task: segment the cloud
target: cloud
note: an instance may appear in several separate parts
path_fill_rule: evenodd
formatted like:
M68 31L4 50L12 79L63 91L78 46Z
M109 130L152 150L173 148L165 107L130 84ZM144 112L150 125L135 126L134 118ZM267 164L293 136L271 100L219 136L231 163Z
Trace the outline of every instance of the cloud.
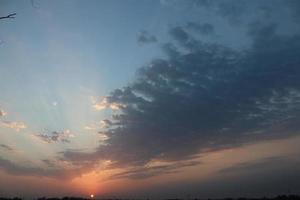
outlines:
M214 25L190 22L184 25L171 28L169 32L172 40L168 43L162 45L167 57L163 59L154 59L145 67L139 69L137 79L124 87L115 90L109 95L99 100L94 99L92 107L96 110L112 109L116 110L109 119L105 119L95 125L91 124L84 128L91 130L98 130L105 135L105 143L101 143L94 152L79 152L66 150L63 154L63 159L79 166L85 163L93 164L100 161L111 160L111 167L119 168L124 167L129 170L122 173L116 174L111 178L125 178L140 179L167 173L174 173L187 165L194 156L205 152L239 146L259 140L282 137L287 137L299 131L299 97L300 92L299 67L300 40L299 35L287 36L277 35L277 24L251 24L248 34L253 40L252 48L244 52L239 52L218 44L206 44L193 37L197 35L208 35L214 33ZM64 131L44 133L35 136L48 143L70 142L70 135ZM35 170L40 174L48 174L47 169L27 168L18 167L9 161L1 159L2 165L12 173L20 173L31 174ZM249 12L239 3L233 8L223 3L218 13L229 18L231 14L237 16ZM137 40L142 43L151 43L157 41L156 37L142 31ZM173 163L169 165L149 166L153 158ZM16 122L4 121L6 127L18 127ZM197 1L204 6L212 8L213 4L208 1ZM53 164L50 160L43 160L49 167ZM1 110L0 117L5 116Z
M248 162L239 163L235 165L221 169L216 175L221 178L218 182L228 185L229 184L232 189L239 185L243 185L244 189L243 190L260 193L265 192L277 194L280 192L291 191L295 192L300 190L296 189L299 188L299 183L300 171L298 166L300 165L299 155L293 155L281 157L281 156L263 158L261 159Z
M26 166L21 165L0 157L0 169L1 169L8 173L13 175L28 176L46 177L50 177L60 179L70 179L74 177L82 174L90 170L95 166L90 166L67 168L61 168L63 167L58 168L53 166L48 166L48 168L44 168L40 167L26 165ZM47 163L47 161L44 162Z
M291 163L291 160L284 157L280 157L276 156L278 157L269 157L257 160L251 162L247 162L239 163L235 165L221 169L219 172L220 173L244 173L254 172L258 170L262 171L263 170L268 170L277 166L281 167L282 165L282 163Z
M5 110L0 109L0 122L0 127L10 128L16 130L18 132L22 129L26 129L27 127L25 123L23 122L12 121L6 120L1 119L3 117L7 115L7 112L3 111Z
M178 48L181 49L185 49L189 51L191 50L194 51L202 47L203 44L192 35L189 33L188 29L191 29L187 26L177 26L170 28L169 33L169 34L171 37L176 43L177 44L177 48L174 48L176 45L172 44L173 43L168 43L164 45L163 46L163 50L165 50L169 51L168 54L173 53L173 54L177 51L177 55L178 57ZM204 33L200 33L201 36ZM198 33L199 35L199 30Z
M70 138L76 137L75 136L71 131L67 129L68 130L60 131L62 132L54 131L50 133L52 134L40 134L34 135L38 138L45 142L50 143L55 143L59 142L66 143L70 143Z
M45 164L46 164L47 167L51 168L56 167L56 163L55 160L45 159L40 160Z
M111 126L114 124L110 121L112 120L104 119L105 120L101 120L100 124L101 122L101 128L106 128Z
M291 14L292 14L294 18L294 22L299 22L299 11L297 15L297 11L299 10L299 2L296 0L289 0L285 1L281 0L265 0L267 1L254 0L250 1L244 0L237 1L237 0L223 0L219 1L214 1L209 4L203 3L197 4L207 9L214 10L219 16L226 18L230 22L234 24L240 24L251 21L256 21L258 20L263 22L266 21L272 22L276 21L280 21L277 17L279 16L283 17L282 21L286 21L285 17ZM288 8L288 15L287 14L285 8Z
M25 123L24 122L8 121L1 121L0 124L0 126L13 129L18 132L19 131L22 129L26 129L27 127Z
M189 37L188 33L186 33L186 32L181 26L177 26L172 28L169 30L169 33L173 38L181 43L186 43L188 41Z
M98 128L99 127L93 124L90 125L87 125L83 128L86 130L97 130Z
M300 71L299 67L300 61L300 35L279 35L276 30L276 25L254 25L249 25L249 37L253 40L251 48L246 51L237 51L221 45L204 43L192 37L183 25L171 28L169 32L174 42L163 45L169 58L163 59L155 59L147 66L139 69L136 80L124 87L113 91L96 104L100 108L111 108L111 105L118 105L119 112L112 114L110 121L107 125L107 129L103 131L108 138L92 153L66 151L63 158L74 163L108 160L113 161L111 167L136 167L137 172L131 171L118 175L122 177L145 177L174 170L167 167L150 168L147 174L138 174L154 159L158 159L171 162L180 161L188 161L198 154L228 148L236 147L260 140L289 137L299 132L300 96Z
M11 151L9 152L14 151L15 151L15 149L8 145L4 144L0 144L0 148L4 149L6 151Z
M125 106L125 105L118 103L111 103L109 99L111 97L104 97L99 100L101 101L96 101L95 98L92 98L93 106L94 109L99 110L107 109L109 108L113 110L118 110L123 107Z
M189 11L197 9L198 12L208 12L215 15L227 20L231 25L239 26L244 25L250 22L257 21L265 22L280 21L277 16L283 17L281 19L283 23L287 21L286 17L290 15L294 18L288 20L292 20L298 24L300 18L299 12L300 8L298 0L263 0L265 1L257 0L248 1L246 0L221 0L217 1L203 0L192 0L188 1L174 0L165 0L161 1L162 5L171 7L180 8L184 8Z
M7 114L4 110L0 109L0 117L3 117L7 115Z
M153 35L151 35L146 31L142 31L138 34L137 39L138 43L141 44L148 44L157 42L157 38Z
M115 174L108 178L111 180L112 179L142 179L152 177L157 175L175 173L179 173L182 168L187 167L193 166L201 164L201 162L197 161L189 161L187 162L180 162L169 164L160 165L152 166L148 166L140 167L128 170L127 171Z
M84 128L84 129L89 130L101 130L113 125L113 122L112 121L108 119L103 119L105 120L102 120L98 123L93 123L89 125L86 125Z
M191 30L196 31L203 35L210 35L214 34L214 27L213 25L208 23L203 23L203 24L192 22L188 22L190 23L187 23L186 27Z
M298 22L299 22L300 18L300 5L299 1L295 0L287 0L286 3L287 6L291 11L295 21Z
M143 195L145 192L152 193L159 195L163 195L167 198L169 194L179 196L187 193L193 196L201 196L205 198L224 198L224 196L229 196L233 198L238 198L242 196L263 196L261 195L274 196L284 193L298 193L300 184L299 181L300 176L299 161L299 155L292 157L274 157L264 158L260 160L255 160L251 162L236 164L242 166L241 168L237 167L237 171L233 168L224 173L222 172L212 174L208 179L194 179L185 182L181 181L173 184L167 183L164 185L158 185L146 190L138 191L135 193Z

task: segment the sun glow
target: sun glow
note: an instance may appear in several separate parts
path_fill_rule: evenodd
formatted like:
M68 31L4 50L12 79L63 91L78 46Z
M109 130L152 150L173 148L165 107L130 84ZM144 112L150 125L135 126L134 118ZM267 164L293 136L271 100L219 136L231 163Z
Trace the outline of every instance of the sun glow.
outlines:
M101 175L100 175L94 171L91 172L87 173L82 175L82 176L74 178L72 181L73 184L77 186L79 191L83 193L81 194L89 194L87 195L91 198L93 198L95 197L95 193L99 193L99 188L101 188L101 183L98 181L101 180Z

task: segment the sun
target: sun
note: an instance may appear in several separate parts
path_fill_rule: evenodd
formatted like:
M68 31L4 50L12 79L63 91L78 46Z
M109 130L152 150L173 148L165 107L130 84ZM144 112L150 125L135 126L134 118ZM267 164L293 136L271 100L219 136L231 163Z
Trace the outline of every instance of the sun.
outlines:
M94 198L94 194L92 194L91 193L90 198Z

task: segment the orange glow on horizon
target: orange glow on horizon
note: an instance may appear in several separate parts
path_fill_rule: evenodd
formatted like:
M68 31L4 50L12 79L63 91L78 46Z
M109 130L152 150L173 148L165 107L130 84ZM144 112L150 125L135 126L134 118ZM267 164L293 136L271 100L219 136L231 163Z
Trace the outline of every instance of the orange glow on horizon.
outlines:
M89 173L88 173L76 178L72 180L73 184L77 185L79 188L77 189L81 190L81 193L86 194L89 192L88 195L89 193L90 198L94 198L95 195L94 194L99 192L100 185L101 185L99 181L102 178L94 171Z

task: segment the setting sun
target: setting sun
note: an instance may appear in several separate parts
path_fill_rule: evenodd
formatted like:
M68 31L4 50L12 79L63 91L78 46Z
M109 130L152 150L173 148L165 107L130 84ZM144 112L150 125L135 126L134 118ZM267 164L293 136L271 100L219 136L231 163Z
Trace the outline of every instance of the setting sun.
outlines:
M93 198L94 198L94 194L91 194L90 197Z

